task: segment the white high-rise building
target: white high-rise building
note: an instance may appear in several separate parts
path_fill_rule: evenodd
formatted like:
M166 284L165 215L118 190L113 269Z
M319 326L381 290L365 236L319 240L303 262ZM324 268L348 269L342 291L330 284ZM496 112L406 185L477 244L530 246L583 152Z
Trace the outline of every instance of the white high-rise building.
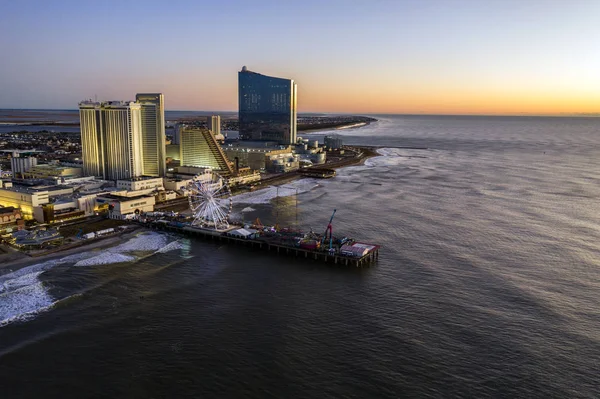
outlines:
M164 177L166 169L166 152L165 148L166 144L165 129L164 106L164 97L162 93L138 93L135 100L141 105L141 119L142 123L141 128L141 135L143 154L143 175L147 176Z
M207 127L213 134L213 135L217 136L221 134L221 119L219 115L215 115L211 116L207 116Z
M25 157L19 157L19 153L15 153L11 159L11 164L12 176L16 178L22 178L24 173L28 171L37 165L37 158L29 156Z
M114 101L98 103L90 101L79 103L83 166L85 175L99 176L107 180L129 179L143 175L143 169L141 103Z

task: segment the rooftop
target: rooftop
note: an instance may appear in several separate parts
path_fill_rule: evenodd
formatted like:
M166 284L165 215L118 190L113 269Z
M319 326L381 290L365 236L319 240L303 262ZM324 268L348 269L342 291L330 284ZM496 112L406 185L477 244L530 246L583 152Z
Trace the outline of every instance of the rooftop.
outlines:
M143 199L154 198L154 196L150 195L141 195L130 197L120 196L112 194L100 194L102 195L98 195L98 197L119 201L127 201Z

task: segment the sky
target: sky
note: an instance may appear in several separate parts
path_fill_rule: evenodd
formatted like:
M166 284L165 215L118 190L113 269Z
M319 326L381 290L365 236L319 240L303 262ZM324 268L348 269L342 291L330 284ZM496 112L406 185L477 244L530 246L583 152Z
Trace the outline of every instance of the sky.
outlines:
M152 1L74 1L64 0L50 1L0 1L0 108L76 109L78 102L85 99L112 100L133 100L137 92L164 92L167 110L237 111L237 72L244 66L263 74L294 79L298 85L298 112L444 114L577 114L600 113L600 0L484 0L413 0L354 0Z

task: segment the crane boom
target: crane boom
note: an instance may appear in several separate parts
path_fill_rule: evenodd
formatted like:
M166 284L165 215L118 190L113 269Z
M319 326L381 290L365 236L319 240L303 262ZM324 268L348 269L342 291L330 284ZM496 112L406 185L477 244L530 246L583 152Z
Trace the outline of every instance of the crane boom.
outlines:
M334 209L328 224L325 231L322 239L321 244L322 245L324 244L326 239L327 239L327 234L329 231L329 249L333 248L332 247L332 238L333 240L332 231L332 222L336 212L336 209Z

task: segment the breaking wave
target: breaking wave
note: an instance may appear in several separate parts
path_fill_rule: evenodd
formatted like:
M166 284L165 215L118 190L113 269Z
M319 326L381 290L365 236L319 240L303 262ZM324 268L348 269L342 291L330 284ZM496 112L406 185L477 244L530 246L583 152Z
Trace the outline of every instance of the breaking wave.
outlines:
M58 266L71 264L78 267L103 265L119 263L134 262L144 257L157 253L163 253L184 248L183 244L179 241L173 241L169 243L169 235L152 232L144 232L117 246L99 251L90 251L74 254L25 267L0 276L0 327L16 321L25 321L29 320L39 313L50 309L58 302L67 298L52 298L46 283L41 281L40 276L46 271Z
M7 280L2 283L0 295L0 327L18 320L26 320L32 318L35 314L53 307L54 301L38 277L44 271L33 271Z

